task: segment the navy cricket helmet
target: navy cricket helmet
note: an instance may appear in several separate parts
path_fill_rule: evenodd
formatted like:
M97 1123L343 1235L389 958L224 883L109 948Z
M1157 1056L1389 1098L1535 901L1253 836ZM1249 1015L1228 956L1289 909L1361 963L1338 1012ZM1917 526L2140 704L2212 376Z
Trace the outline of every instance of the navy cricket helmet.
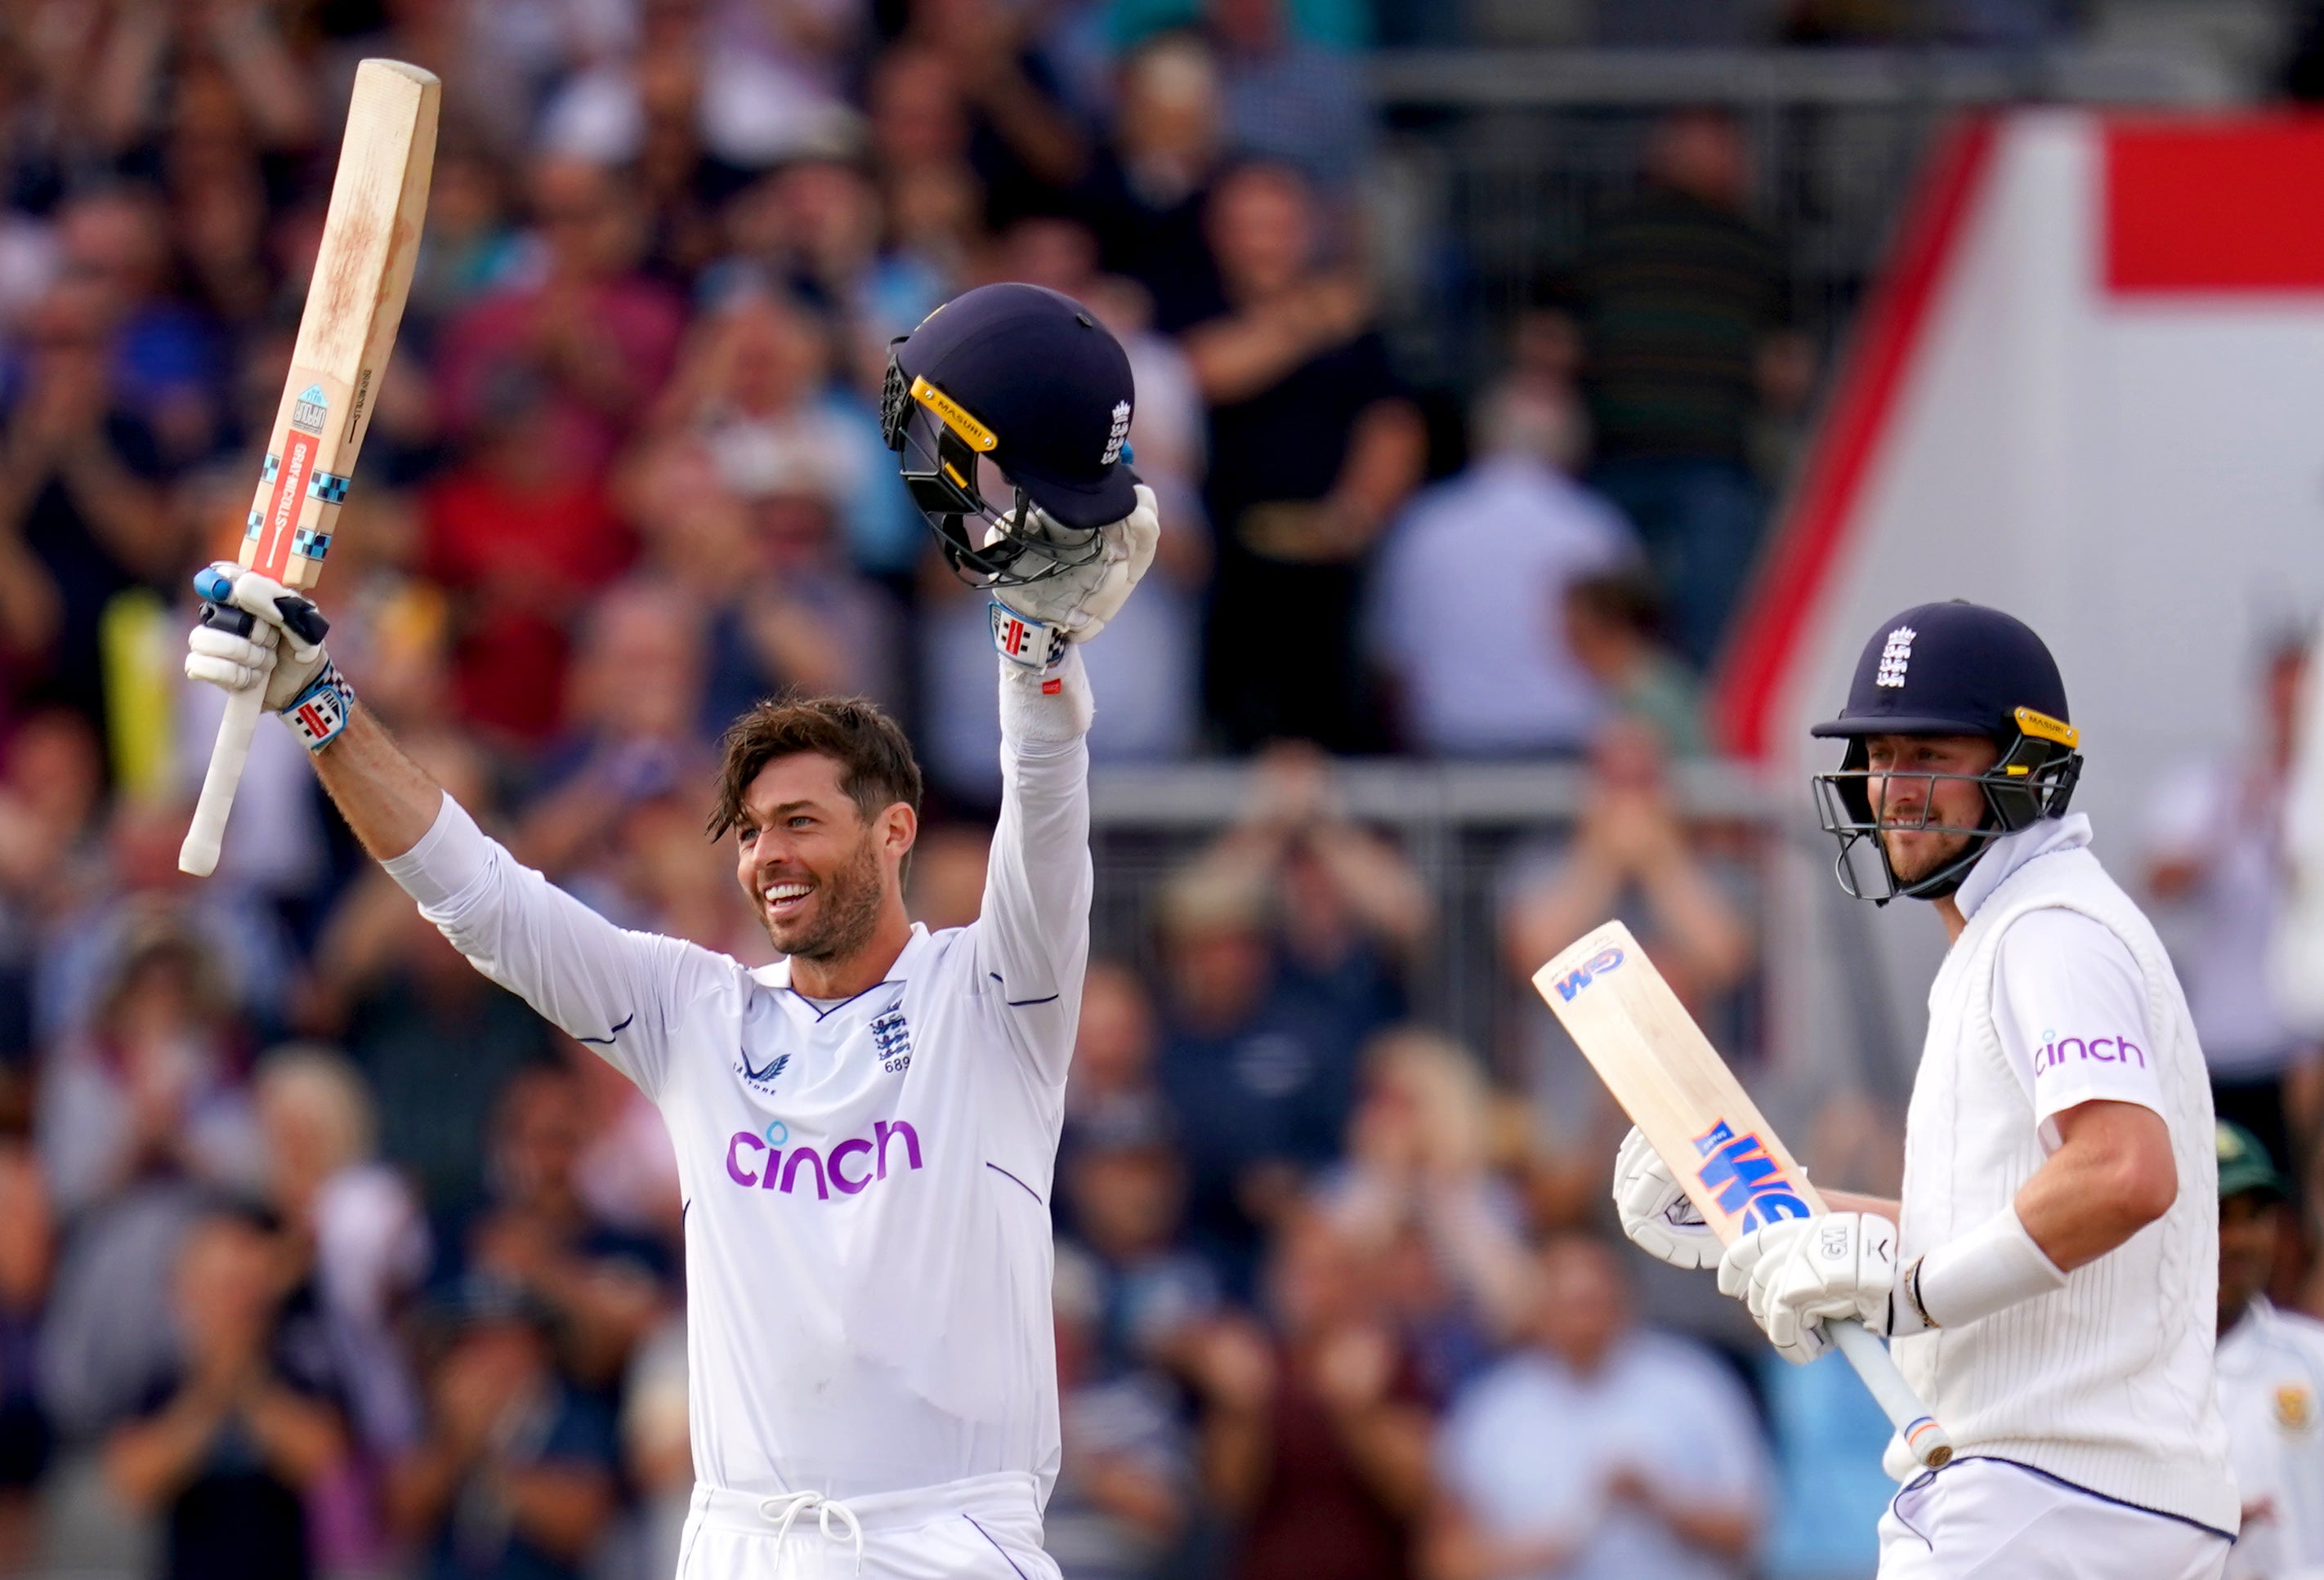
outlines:
M1920 605L1883 622L1858 659L1847 703L1838 718L1812 727L1811 735L1848 741L1840 768L1813 776L1821 827L1840 841L1837 877L1847 894L1883 904L1895 896L1936 899L1955 892L1993 840L2065 813L2082 766L2061 676L2046 646L2026 624L2000 611L1957 601ZM1913 736L1980 736L1996 742L1997 760L1980 774L1869 771L1867 739L1888 734ZM1964 852L1910 882L1898 877L1880 835L1883 827L1969 836ZM1938 780L1972 781L1982 790L1983 814L1974 827L1931 822ZM1869 800L1874 778L1887 784L1901 779L1923 781L1926 789L1916 822L1886 821Z
M1135 397L1130 363L1118 340L1082 305L1056 290L1013 281L976 288L938 308L908 335L892 342L882 392L881 432L890 448L901 454L900 473L955 570L985 586L1023 584L1093 559L1102 549L1097 529L1129 516L1137 505L1126 441ZM987 501L979 487L979 462L990 462L1014 492L1006 510ZM1030 526L1028 512L1037 506L1047 519L1045 530Z

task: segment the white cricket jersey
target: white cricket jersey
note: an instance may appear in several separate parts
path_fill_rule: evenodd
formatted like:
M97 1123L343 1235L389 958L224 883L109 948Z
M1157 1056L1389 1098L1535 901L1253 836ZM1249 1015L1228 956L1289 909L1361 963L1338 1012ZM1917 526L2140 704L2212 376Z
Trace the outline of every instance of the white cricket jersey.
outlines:
M1045 1503L1059 1459L1048 1195L1086 956L1091 889L1085 748L1080 740L1004 744L1005 792L979 919L968 927L913 936L881 983L836 1006L820 1009L790 988L786 962L754 969L687 942L619 929L516 861L448 798L429 833L387 868L471 962L626 1073L660 1108L675 1146L684 1202L692 1447L697 1480L712 1489L769 1494L814 1491L843 1501L1012 1472L1028 1475Z
M2217 1361L2219 1391L2243 1503L2259 1512L2246 1522L2227 1573L2236 1580L2324 1580L2324 1323L2278 1310L2263 1299L2255 1300L2236 1325L2218 1340Z
M2140 1104L2161 1115L2171 1134L2180 1190L2169 1211L2115 1250L2070 1273L2064 1287L1959 1327L1901 1338L1893 1346L1900 1368L1953 1438L1958 1456L2011 1459L2100 1494L2233 1534L2239 1511L2211 1372L2217 1272L2215 1132L2207 1071L2178 981L2153 927L2089 851L2089 821L2079 813L1996 841L1956 896L1969 925L1947 955L1930 993L1930 1026L1908 1112L1899 1255L1906 1262L1971 1231L2002 1211L2059 1143L2054 1116L2097 1098Z

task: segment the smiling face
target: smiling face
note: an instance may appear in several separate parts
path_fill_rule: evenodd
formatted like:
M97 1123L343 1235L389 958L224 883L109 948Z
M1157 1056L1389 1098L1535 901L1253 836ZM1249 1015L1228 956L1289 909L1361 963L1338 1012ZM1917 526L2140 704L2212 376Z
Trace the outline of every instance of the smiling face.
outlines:
M1987 822L1987 810L1982 787L1961 778L1927 778L1931 775L1975 776L1990 768L2000 755L1997 743L1984 737L1880 735L1867 739L1867 797L1884 826L1880 837L1897 883L1908 886L1937 871L1969 849L1973 834L1935 832L1937 827L1976 829Z
M797 960L822 962L842 960L862 949L878 932L882 914L890 907L901 914L900 872L917 831L917 819L909 805L897 801L866 817L843 786L843 767L835 758L816 753L796 753L771 759L761 769L744 795L736 830L737 877L777 950Z

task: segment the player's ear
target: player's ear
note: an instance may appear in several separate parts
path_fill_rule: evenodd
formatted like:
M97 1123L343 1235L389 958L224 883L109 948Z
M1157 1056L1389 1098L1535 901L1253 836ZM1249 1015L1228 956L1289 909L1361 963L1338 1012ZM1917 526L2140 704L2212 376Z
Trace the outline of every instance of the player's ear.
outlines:
M908 857L917 843L918 813L907 802L891 802L881 813L881 839L883 851L900 859Z

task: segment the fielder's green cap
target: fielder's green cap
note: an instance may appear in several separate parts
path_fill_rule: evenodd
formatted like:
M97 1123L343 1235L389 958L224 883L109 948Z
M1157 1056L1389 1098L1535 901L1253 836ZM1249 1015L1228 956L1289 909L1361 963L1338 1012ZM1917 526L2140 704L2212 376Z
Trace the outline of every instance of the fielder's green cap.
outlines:
M2263 1192L2279 1199L2290 1199L2293 1194L2291 1180L2278 1171L2262 1143L2246 1128L2225 1120L2216 1122L2218 1194L2221 1200L2249 1192Z

